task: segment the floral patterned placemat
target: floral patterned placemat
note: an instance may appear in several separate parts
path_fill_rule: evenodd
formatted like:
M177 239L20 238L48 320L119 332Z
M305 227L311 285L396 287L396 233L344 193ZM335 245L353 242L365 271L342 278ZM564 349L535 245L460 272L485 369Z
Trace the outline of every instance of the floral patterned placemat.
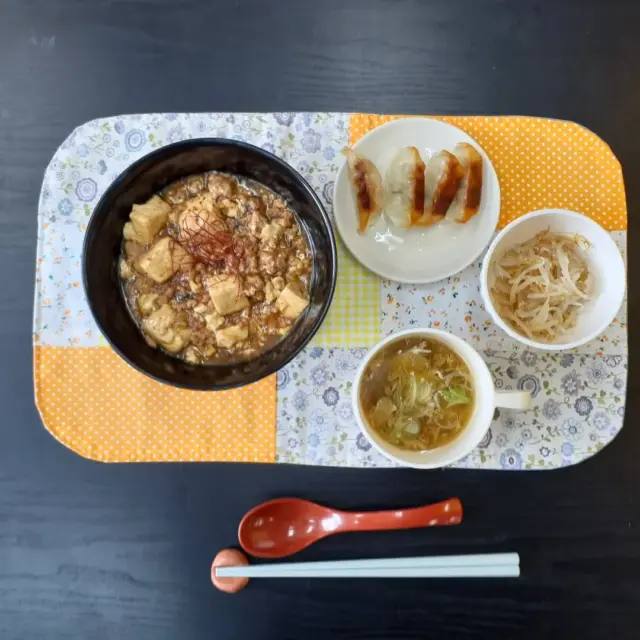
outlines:
M525 412L496 409L491 427L474 452L454 465L462 468L512 469L546 469L575 464L595 454L614 438L623 425L627 364L625 355L605 355L601 352L556 354L522 349L515 345L510 350L497 352L489 348L482 351L498 389L520 389L530 391L534 398L533 410ZM354 424L351 402L351 386L354 373L367 350L358 348L331 348L313 347L277 374L278 412L277 458L279 462L358 467L394 466L376 452Z
M261 445L238 450L232 445L251 431L247 425L224 424L226 436L220 439L220 427L200 420L194 436L176 414L172 441L158 441L159 434L140 416L140 437L127 433L127 447L117 447L117 421L127 419L127 407L118 407L118 418L93 422L88 411L86 427L66 438L68 418L102 397L82 398L71 377L62 398L56 398L56 416L48 415L44 423L55 435L76 451L106 461L157 460L236 460L343 466L390 466L359 433L351 412L351 379L367 348L381 336L410 326L434 326L453 332L471 342L485 356L498 388L528 389L534 396L534 410L525 413L497 410L491 428L480 446L456 466L469 468L544 469L577 463L604 447L622 427L627 369L626 302L608 333L577 351L557 355L523 349L494 328L482 306L477 285L479 261L454 277L440 283L418 287L378 280L342 251L338 292L330 315L310 347L277 375L277 401L264 396L246 415L273 416L276 412L259 403L277 402L277 420L273 424L259 423ZM154 148L183 139L198 137L226 137L247 141L275 153L299 170L316 190L330 213L334 177L340 163L339 150L380 119L359 114L319 113L211 114L151 114L107 118L89 122L75 130L57 151L46 172L39 207L39 233L34 320L34 343L37 349L108 347L91 318L80 283L80 251L88 217L104 189L126 166ZM503 191L517 188L501 155L509 157L521 126L535 127L538 157L546 126L558 128L557 120L442 117L482 139L484 149L494 148L493 162L505 168L500 176ZM609 167L608 182L615 189L626 221L622 175L608 148L593 134L575 132L576 125L568 122L563 128L573 133L563 143L564 153L579 154L583 143ZM627 236L618 218L612 234L624 254ZM491 146L490 136L501 136L501 127L509 129L499 144ZM107 451L100 447L107 434L112 440ZM198 441L197 452L184 444ZM361 304L353 305L354 292ZM136 453L126 458L122 450ZM188 394L180 402L190 404Z

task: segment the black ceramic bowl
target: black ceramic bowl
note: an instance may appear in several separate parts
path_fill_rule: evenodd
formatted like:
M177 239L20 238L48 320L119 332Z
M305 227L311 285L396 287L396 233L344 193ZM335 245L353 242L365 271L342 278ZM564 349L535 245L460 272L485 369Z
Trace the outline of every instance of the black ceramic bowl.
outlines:
M318 330L329 309L336 283L337 263L335 240L329 219L320 201L308 183L290 166L275 156L251 145L224 139L197 139L172 144L152 152L131 165L114 181L97 204L87 228L83 250L83 280L88 303L99 328L116 352L133 367L157 380L179 387L204 390L217 390L245 385L256 381L280 369L296 356ZM132 205L144 202L157 192L180 178L213 170L226 172L258 181L283 197L294 210L307 233L313 257L313 272L310 284L310 305L293 328L276 346L255 358L235 364L215 365L193 365L174 358L148 345L128 310L118 275L123 226L128 220Z

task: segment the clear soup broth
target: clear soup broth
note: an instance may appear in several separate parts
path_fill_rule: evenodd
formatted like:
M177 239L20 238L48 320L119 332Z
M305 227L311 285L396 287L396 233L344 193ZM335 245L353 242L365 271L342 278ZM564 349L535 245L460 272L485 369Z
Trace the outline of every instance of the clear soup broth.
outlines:
M370 427L389 443L403 449L415 451L435 449L449 443L461 434L471 419L474 407L474 385L467 365L457 353L441 341L420 336L413 336L393 341L380 350L369 363L361 380L359 398L363 414Z

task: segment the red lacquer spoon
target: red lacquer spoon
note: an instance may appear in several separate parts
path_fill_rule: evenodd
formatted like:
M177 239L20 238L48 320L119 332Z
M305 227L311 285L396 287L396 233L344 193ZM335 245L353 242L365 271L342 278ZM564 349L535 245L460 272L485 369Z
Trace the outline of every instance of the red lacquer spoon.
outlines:
M263 503L249 511L243 518L239 526L238 536L241 546L248 554L263 558L281 558L295 553L321 539L333 534L347 532L402 529L459 524L462 520L463 512L461 502L456 498L435 504L417 508L361 513L339 511L297 498L280 498Z

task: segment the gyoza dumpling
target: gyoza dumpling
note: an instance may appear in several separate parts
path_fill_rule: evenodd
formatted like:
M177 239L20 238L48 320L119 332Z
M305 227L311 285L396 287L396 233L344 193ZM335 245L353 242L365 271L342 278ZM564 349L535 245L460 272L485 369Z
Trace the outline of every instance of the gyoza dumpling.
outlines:
M481 198L483 175L483 159L479 152L471 145L467 143L459 143L454 150L456 156L462 167L464 174L454 201L447 217L459 223L466 223L478 212Z
M385 195L384 212L388 219L396 226L403 228L409 227L422 218L424 211L425 165L416 147L404 147L398 151L392 160L386 173L384 184Z
M455 196L464 172L456 156L445 150L443 150L431 158L427 166L425 184L425 201L424 214L417 224L421 226L427 226L439 221L445 216Z
M382 179L379 170L370 160L347 147L343 151L347 158L347 162L357 207L359 223L358 228L361 233L366 232L367 228L372 224L382 211L383 195Z

